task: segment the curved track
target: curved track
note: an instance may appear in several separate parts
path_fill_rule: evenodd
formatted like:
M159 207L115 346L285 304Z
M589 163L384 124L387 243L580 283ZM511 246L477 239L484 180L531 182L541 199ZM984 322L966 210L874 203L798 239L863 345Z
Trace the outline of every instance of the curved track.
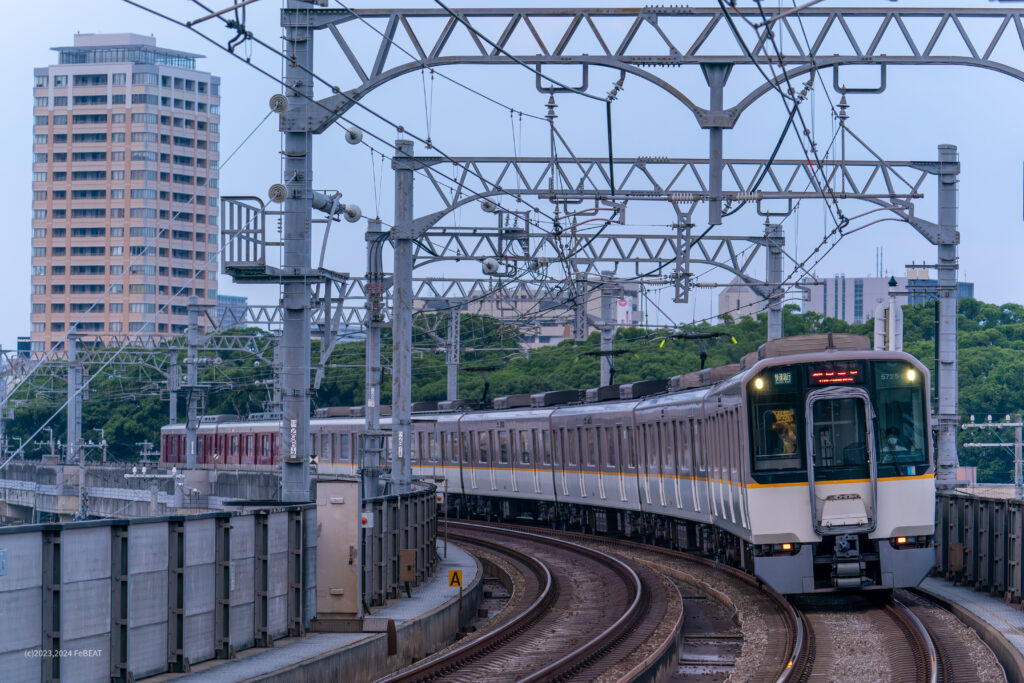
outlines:
M548 681L568 678L589 680L599 676L623 649L630 647L629 636L644 619L651 605L649 589L639 574L620 560L599 551L570 542L531 533L481 525L449 523L452 539L501 553L527 568L527 592L533 597L528 608L479 637L384 680L395 681L449 680L454 681Z
M744 604L732 606L740 613L747 607L757 611L764 631L768 634L758 653L756 669L742 674L744 680L751 680L781 683L798 680L796 675L808 657L808 644L805 625L799 614L785 598L759 583L756 578L740 570L695 554L625 540L567 531L544 530L545 535L569 539L579 544L595 547L644 565L670 576L685 575L686 581L726 602L731 602L729 598L708 584L705 579L714 579L713 583L729 583L730 590ZM542 530L536 527L503 524L503 528L522 530L536 533Z
M928 630L908 607L896 600L879 602L877 598L856 594L805 596L798 599L801 617L807 626L809 654L798 663L792 681L838 680L849 679L858 673L873 672L882 680L934 683L938 682L938 654Z

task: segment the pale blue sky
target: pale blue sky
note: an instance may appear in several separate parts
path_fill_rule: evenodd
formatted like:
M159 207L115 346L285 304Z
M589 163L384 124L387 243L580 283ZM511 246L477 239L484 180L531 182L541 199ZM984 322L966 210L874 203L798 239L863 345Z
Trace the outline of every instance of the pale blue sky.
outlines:
M1024 301L1018 272L1024 238L1022 230L1022 137L1019 132L1024 83L980 68L934 67L890 67L885 94L850 96L851 127L885 158L932 160L940 143L958 144L963 168L960 200L961 274L976 283L977 297L993 302ZM223 160L267 113L267 99L280 88L256 71L193 34L116 0L51 0L43 4L5 3L6 20L0 27L0 38L6 47L2 82L9 104L0 113L5 162L0 168L0 182L11 198L0 265L5 294L0 300L0 342L6 347L28 332L31 189L32 68L55 62L50 46L71 44L74 32L132 32L155 35L159 45L201 53L200 68L222 77L221 155ZM438 148L451 155L547 154L549 136L543 124L525 119L514 149L509 112L438 78L426 85L417 71L373 92L364 103L424 138L429 135ZM630 78L615 108L615 155L707 156L707 138L688 111L654 87ZM368 148L348 146L337 128L316 140L314 186L340 190L368 214L392 221L391 169L372 163ZM934 262L934 248L908 226L889 221L851 235L815 268L818 274L874 275L876 247L883 245L886 269L900 274L908 262ZM221 173L221 194L261 195L280 178L276 117L270 117ZM543 116L546 97L535 91L532 75L520 67L455 67L445 73L523 112ZM726 157L766 157L785 122L778 96L767 96L745 112L735 130L725 132ZM558 98L559 127L579 156L606 155L603 104L564 94ZM830 227L819 203L807 202L787 224L787 246L799 258L806 257ZM365 261L361 224L345 224L331 241L329 267L362 274ZM328 81L350 88L352 73L329 33L319 33L315 70ZM669 291L652 296L674 321L686 321L716 313L717 291L702 288L688 305L671 304ZM260 0L248 9L248 28L278 46L278 1ZM813 121L814 137L824 147L831 136L833 119L820 83L802 110ZM661 71L698 103L706 102L706 87L697 70ZM276 303L275 288L236 285L221 276L220 292L246 295L259 303ZM626 212L630 223L664 225L673 219L665 207L635 206ZM759 234L763 222L752 212L743 211L717 230L724 234ZM734 71L726 94L728 107L761 79L751 68ZM186 20L203 12L186 0L145 0L148 4ZM395 140L396 131L365 113L353 110L351 117L385 140ZM595 69L591 74L591 91L603 96L619 74ZM251 60L272 73L280 73L280 59L254 45ZM992 8L1016 6L966 0L960 3L900 2L905 6L947 5ZM417 192L417 215L439 208L428 192ZM918 204L920 215L933 216L934 194L931 184ZM231 33L212 20L202 29L225 44ZM463 226L483 221L485 214L466 212L456 218ZM430 2L362 3L360 7L394 5L437 6ZM798 150L791 136L779 157L795 158ZM870 207L847 201L843 210L854 215ZM1008 56L1016 67L1024 67L1024 49ZM479 269L465 265L444 270L475 275ZM708 273L704 282L726 282L726 273ZM847 74L871 83L877 73ZM825 1L825 7L869 4ZM695 214L700 227L707 209L700 207ZM559 74L574 82L579 74L566 71ZM224 7L228 0L211 0L211 6ZM514 6L504 2L466 6ZM608 7L633 3L587 3Z

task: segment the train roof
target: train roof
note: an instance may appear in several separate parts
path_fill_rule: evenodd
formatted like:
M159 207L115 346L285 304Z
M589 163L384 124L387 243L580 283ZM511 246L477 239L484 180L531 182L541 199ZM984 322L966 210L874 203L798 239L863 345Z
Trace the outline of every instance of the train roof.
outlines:
M843 359L861 357L867 352L876 358L910 359L920 365L913 357L901 352L872 351L868 337L854 334L828 333L789 337L768 341L743 357L740 362L681 374L667 379L647 380L582 390L576 389L511 395L494 398L492 406L469 400L432 402L426 401L413 403L413 421L420 422L484 421L493 418L495 412L513 412L519 417L545 418L555 413L571 413L611 404L627 408L657 406L683 399L697 399L714 390L731 390L746 375L765 367L792 362L808 362L822 359L822 354ZM318 425L337 425L362 424L365 418L365 406L343 406L320 408L313 413ZM245 426L275 428L281 423L271 420L245 421L235 416L207 416L202 419L201 428ZM381 425L390 424L390 406L381 406ZM161 431L184 431L185 424L167 425Z

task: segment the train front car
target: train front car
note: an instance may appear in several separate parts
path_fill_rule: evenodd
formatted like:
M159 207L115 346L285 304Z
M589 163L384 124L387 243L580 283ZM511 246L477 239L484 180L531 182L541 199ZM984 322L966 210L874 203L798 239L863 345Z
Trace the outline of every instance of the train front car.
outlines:
M898 352L832 352L762 359L745 374L743 390L747 415L750 472L747 490L755 574L778 591L786 594L841 590L883 590L916 585L926 576L936 560L933 545L935 500L934 473L930 436L927 371L914 357Z

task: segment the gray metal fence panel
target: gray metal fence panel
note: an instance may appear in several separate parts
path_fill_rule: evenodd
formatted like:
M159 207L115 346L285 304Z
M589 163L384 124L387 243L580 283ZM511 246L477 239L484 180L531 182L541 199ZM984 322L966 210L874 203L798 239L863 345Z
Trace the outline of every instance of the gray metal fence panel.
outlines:
M287 601L288 579L288 515L284 512L276 512L268 515L268 631L274 639L288 636L288 608Z
M255 602L254 569L255 542L254 537L254 517L250 515L232 517L231 521L230 550L230 623L229 630L231 643L236 651L252 647L254 643L254 606Z
M0 622L0 678L8 680L39 680L41 673L41 662L39 658L27 656L25 652L42 648L42 618L40 609L42 598L42 532L28 532L23 534L13 534L0 537L0 551L4 556L6 572L0 573L0 604L3 617Z
M216 605L215 582L215 538L216 520L212 518L185 521L185 546L184 645L185 655L192 664L211 659L215 656L214 613Z
M60 628L62 649L100 651L100 655L78 656L62 660L61 681L100 681L109 679L110 615L110 526L81 528L64 528L61 540Z
M137 678L162 672L167 669L168 649L168 523L132 524L129 529L129 668Z

